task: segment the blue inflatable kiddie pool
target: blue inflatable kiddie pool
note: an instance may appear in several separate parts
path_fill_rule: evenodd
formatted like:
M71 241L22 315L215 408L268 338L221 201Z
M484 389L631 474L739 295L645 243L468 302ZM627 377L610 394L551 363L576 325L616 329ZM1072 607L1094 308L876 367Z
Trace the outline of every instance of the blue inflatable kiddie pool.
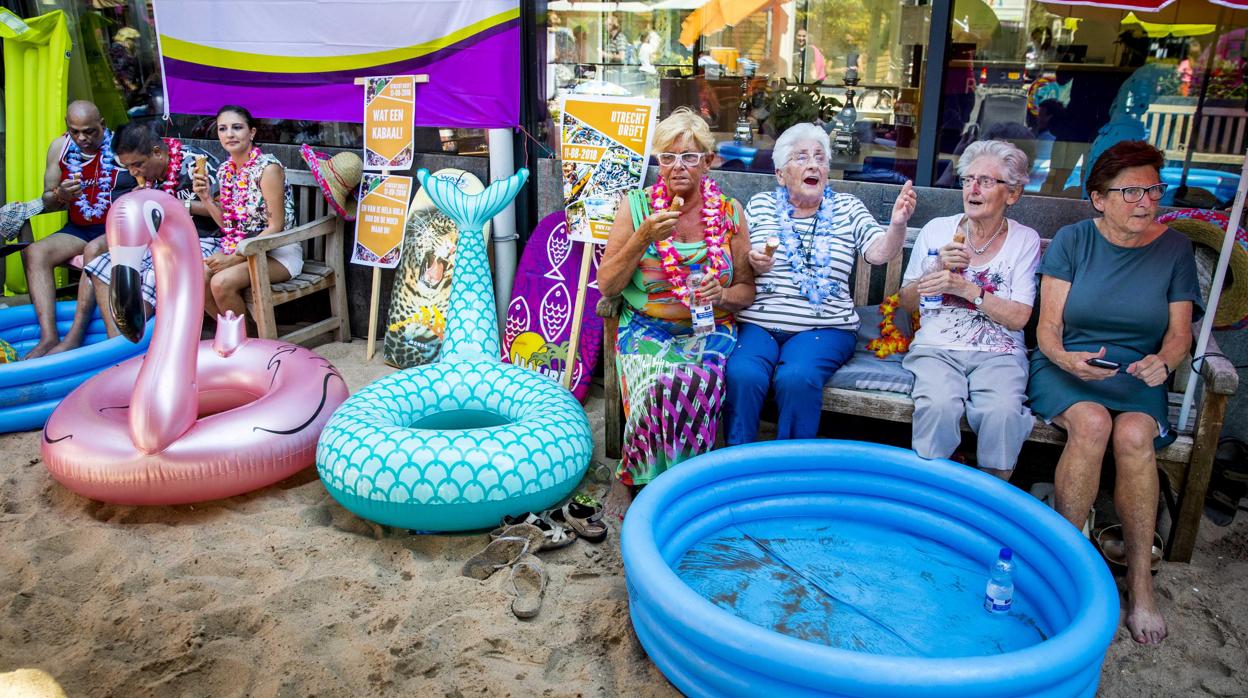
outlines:
M725 449L695 458L660 476L641 493L627 513L622 546L633 627L648 655L678 689L690 696L894 696L921 697L1094 696L1104 656L1118 626L1118 594L1110 574L1092 546L1059 515L1022 491L963 465L921 459L909 450L859 442L813 440L772 442ZM1006 545L1013 549L1016 562L1014 607L1008 615L991 615L982 608L989 567Z
M136 345L123 337L108 339L98 313L89 326L83 346L71 351L31 360L0 364L0 433L38 429L42 427L53 410L68 393L99 372L146 351L152 335L151 321L142 339ZM0 338L12 345L20 357L38 342L39 332L33 306L25 305L0 310ZM73 318L76 302L68 301L56 304L58 330L62 335L68 330Z

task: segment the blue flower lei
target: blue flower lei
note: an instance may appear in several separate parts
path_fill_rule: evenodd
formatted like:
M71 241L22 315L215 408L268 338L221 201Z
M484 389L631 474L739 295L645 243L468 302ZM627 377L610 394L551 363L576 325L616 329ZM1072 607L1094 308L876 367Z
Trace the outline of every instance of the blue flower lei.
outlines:
M800 236L794 231L793 216L795 208L789 199L787 188L780 185L774 193L779 230L778 236L793 278L799 290L806 298L816 313L821 313L826 298L840 294L840 282L832 277L834 273L832 266L833 221L835 209L835 194L830 186L825 187L821 204L816 216L816 223L811 243L810 265L802 253Z
M101 147L98 153L100 160L99 173L96 180L97 195L94 205L89 202L85 186L75 203L85 220L90 221L103 217L111 203L111 194L114 184L114 157L111 147L112 133L105 127ZM66 155L66 163L70 173L78 175L80 180L83 167L83 154L79 146L71 138Z

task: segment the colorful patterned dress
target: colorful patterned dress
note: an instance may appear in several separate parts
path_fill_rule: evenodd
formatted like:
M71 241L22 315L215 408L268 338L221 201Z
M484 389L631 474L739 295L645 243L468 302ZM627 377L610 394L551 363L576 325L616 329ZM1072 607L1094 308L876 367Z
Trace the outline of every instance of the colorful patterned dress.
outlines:
M718 430L726 361L736 343L736 329L731 313L716 310L716 330L701 336L693 334L690 309L675 297L654 245L650 245L622 294L625 302L620 319L617 343L617 365L624 405L625 422L622 458L616 474L625 485L644 485L675 464L712 449ZM732 282L730 241L737 224L735 202L725 196L723 213L731 222L723 245L729 265L717 275L724 288ZM687 243L673 242L686 273L692 264L704 264L707 254L705 241ZM648 205L641 209L632 195L628 200L635 225L649 213Z
M261 187L262 174L269 165L275 165L285 170L280 161L272 154L265 153L260 155L250 167L240 171L239 176L248 175L248 186L245 195L245 203L248 214L240 226L245 233L244 240L256 237L268 227L268 206ZM299 242L273 249L269 256L283 265L290 273L292 277L298 275L302 267L302 248ZM283 187L284 215L283 230L295 227L295 210L292 189L287 179ZM216 238L217 244L211 252L205 252L205 257L217 252L233 253L233 250L225 250L220 243L222 238ZM225 186L223 180L220 185Z

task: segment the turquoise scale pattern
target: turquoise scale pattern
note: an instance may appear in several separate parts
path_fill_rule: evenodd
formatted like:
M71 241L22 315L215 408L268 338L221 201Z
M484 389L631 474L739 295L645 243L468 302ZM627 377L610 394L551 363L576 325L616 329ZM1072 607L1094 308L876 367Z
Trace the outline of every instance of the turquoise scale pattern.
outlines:
M587 469L593 446L588 418L576 398L557 383L530 370L501 362L493 290L481 227L511 201L529 176L527 170L492 184L480 195L472 196L432 178L422 168L417 175L433 202L455 221L460 232L447 332L440 362L391 374L363 388L340 406L322 432L317 449L317 470L329 493L355 515L395 527L433 531L473 530L495 526L503 515L546 509L570 494ZM482 414L502 426L483 426ZM431 419L439 428L413 427Z

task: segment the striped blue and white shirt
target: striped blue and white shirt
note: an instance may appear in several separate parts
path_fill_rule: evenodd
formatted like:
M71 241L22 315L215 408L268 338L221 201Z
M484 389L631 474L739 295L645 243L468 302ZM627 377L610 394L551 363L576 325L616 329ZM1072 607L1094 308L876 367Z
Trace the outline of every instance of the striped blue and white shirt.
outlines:
M756 291L754 303L737 314L737 319L775 331L796 332L817 328L836 328L856 332L859 326L859 319L854 309L849 277L856 259L886 232L856 196L836 192L832 232L832 278L838 283L835 292L825 299L818 314L793 280L789 263L783 246L776 250L772 270L756 277ZM774 192L761 192L751 197L745 212L749 227L752 246L763 245L770 236L779 235L779 215ZM800 238L800 248L809 261L817 218L813 215L807 218L793 220L793 228Z

